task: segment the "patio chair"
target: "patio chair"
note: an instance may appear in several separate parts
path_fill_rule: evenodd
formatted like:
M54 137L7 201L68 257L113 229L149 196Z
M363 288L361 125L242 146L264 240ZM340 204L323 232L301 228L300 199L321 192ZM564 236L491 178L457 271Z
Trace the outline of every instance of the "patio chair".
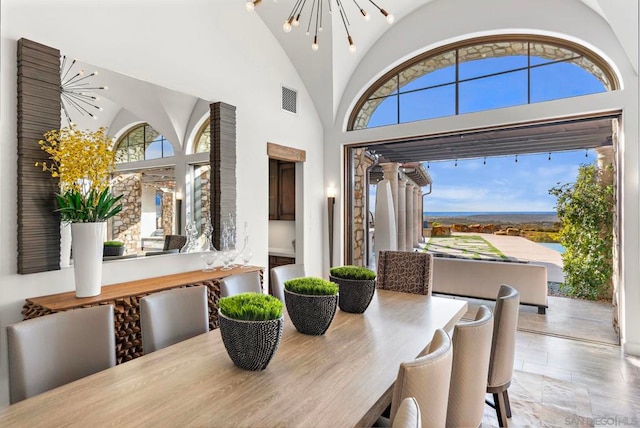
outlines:
M389 251L379 251L377 275L377 288L388 290L417 294L430 295L432 291L432 267L433 263L432 254L421 252Z

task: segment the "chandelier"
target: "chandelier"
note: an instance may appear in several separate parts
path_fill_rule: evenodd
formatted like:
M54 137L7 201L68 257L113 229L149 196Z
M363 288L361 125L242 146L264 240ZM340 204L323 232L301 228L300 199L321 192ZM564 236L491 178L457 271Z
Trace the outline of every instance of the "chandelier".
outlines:
M344 0L295 0L294 5L289 15L283 25L283 30L288 33L293 29L299 27L302 19L307 23L306 34L308 36L313 32L313 41L311 45L312 50L317 51L319 48L319 42L318 33L323 32L323 18L325 7L331 15L335 12L339 13L346 33L349 50L352 53L356 51L356 46L353 38L349 30L350 24L349 17L344 6ZM375 7L381 15L385 17L387 23L392 24L394 21L394 16L381 7L372 0L361 0L369 3ZM355 0L350 0L365 21L370 21L370 14ZM260 4L263 0L249 0L246 4L247 11L253 11L255 7ZM308 20L304 20L307 13L308 15ZM306 8L309 3L310 7Z
M77 71L72 71L76 63L76 58L69 63L66 56L63 56L60 67L61 81L60 89L61 101L61 107L65 117L69 125L73 123L71 119L69 111L72 109L78 112L82 115L88 115L94 119L98 118L90 110L103 110L96 103L100 99L92 92L96 90L108 90L106 86L101 87L91 86L90 78L98 74L98 71L85 75L84 68Z

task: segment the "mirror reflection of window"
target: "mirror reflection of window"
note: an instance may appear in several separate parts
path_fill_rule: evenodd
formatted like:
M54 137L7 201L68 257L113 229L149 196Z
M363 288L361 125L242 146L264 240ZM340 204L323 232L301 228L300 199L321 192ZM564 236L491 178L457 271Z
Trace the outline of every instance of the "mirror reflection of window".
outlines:
M206 120L202 126L196 139L196 143L194 153L209 153L211 144L210 137L210 120Z
M162 158L175 156L173 146L170 141L148 124L142 124L132 129L123 135L116 144L116 163L122 163Z

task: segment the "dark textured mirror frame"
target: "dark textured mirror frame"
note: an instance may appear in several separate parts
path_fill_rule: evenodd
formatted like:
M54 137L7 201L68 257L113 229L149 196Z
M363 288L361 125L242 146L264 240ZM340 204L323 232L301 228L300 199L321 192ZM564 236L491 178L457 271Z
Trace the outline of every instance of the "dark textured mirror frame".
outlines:
M60 269L60 216L53 211L55 206L55 194L58 189L58 181L35 167L35 163L43 160L43 153L38 143L46 131L60 128L60 50L25 39L19 39L17 53L17 83L18 105L17 142L18 153L17 176L17 224L18 243L17 271L20 275ZM212 221L214 225L214 245L219 248L223 219L236 210L236 107L221 102L211 103L211 143L210 160L212 169L211 204Z

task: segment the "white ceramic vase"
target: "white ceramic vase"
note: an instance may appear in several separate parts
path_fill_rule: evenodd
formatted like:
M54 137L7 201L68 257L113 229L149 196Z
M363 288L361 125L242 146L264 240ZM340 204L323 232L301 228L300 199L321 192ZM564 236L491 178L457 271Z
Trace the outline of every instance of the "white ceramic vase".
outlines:
M60 267L62 268L71 266L70 257L71 259L71 242L72 238L71 233L71 223L67 222L60 222L60 232L61 236L60 245Z
M96 296L101 293L102 271L103 244L106 227L106 222L96 222L94 223L72 223L71 227L72 235L72 247L76 297L87 297Z

